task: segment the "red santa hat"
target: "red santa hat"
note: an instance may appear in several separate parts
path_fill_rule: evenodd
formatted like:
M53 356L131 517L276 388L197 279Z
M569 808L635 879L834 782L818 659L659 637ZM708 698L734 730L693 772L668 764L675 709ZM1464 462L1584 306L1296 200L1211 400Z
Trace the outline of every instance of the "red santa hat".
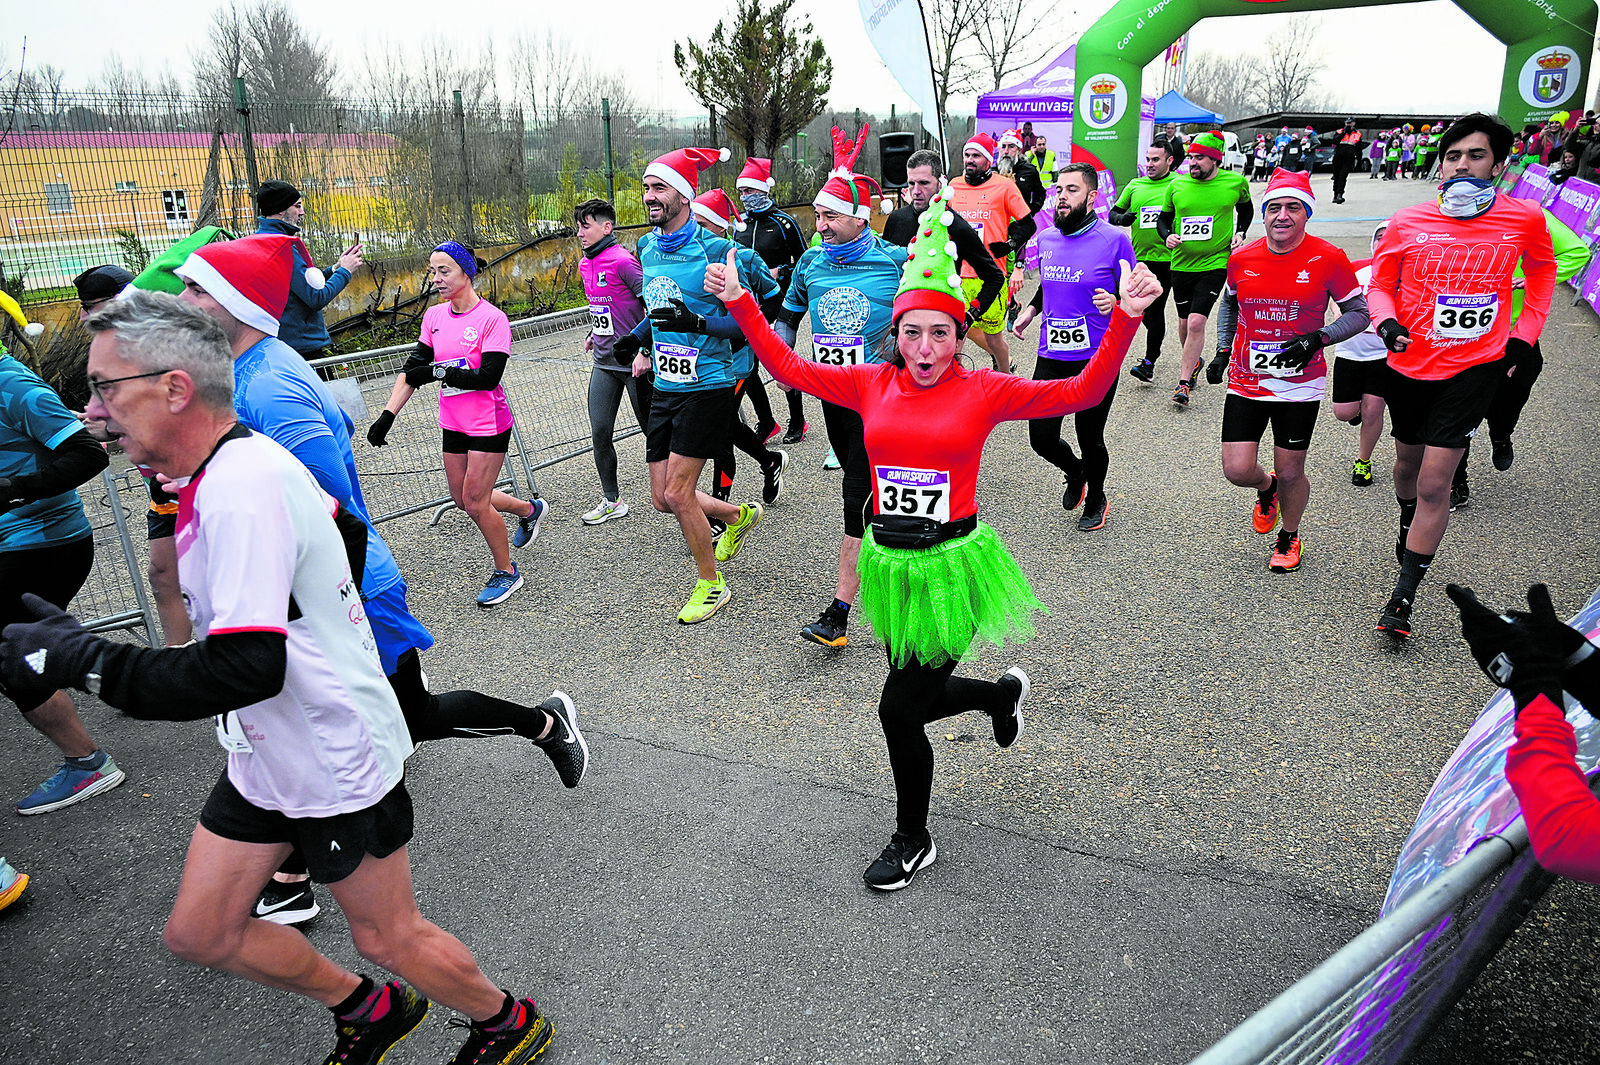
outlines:
M174 272L178 277L194 282L243 324L271 336L276 336L287 302L296 249L308 263L311 256L299 238L278 234L263 234L230 241L209 244L195 250Z
M692 200L695 195L699 173L721 161L727 160L731 155L728 149L683 148L669 152L650 163L645 169L643 177L658 177L686 198Z
M1263 212L1267 203L1273 199L1291 198L1299 200L1305 205L1308 218L1314 211L1316 203L1310 180L1310 174L1302 171L1291 171L1278 168L1270 175L1262 201Z
M838 126L832 129L835 165L827 180L814 198L814 204L839 213L862 219L871 219L873 202L883 196L880 187L871 178L853 173L853 167L860 154L869 127L863 125L854 140L846 139Z
M767 158L749 157L744 167L736 180L736 189L748 189L758 192L770 192L775 184L772 174L772 160Z
M985 133L977 133L965 143L964 148L975 148L985 155L988 161L992 165L996 159L997 145L993 137Z
M717 188L695 197L691 205L692 214L705 218L724 230L731 228L737 231L742 231L746 228L733 201L724 190Z
M998 144L1001 148L1009 144L1014 145L1020 149L1023 145L1022 135L1019 130L1013 129L1008 129L1003 132L999 140Z

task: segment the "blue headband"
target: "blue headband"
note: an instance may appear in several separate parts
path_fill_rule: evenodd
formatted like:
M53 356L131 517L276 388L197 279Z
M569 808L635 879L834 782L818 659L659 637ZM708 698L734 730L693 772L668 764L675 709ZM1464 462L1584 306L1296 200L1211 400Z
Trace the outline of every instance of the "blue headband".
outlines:
M470 278L474 278L478 271L477 261L473 252L457 241L447 241L434 249L435 252L447 254L459 265L464 273Z

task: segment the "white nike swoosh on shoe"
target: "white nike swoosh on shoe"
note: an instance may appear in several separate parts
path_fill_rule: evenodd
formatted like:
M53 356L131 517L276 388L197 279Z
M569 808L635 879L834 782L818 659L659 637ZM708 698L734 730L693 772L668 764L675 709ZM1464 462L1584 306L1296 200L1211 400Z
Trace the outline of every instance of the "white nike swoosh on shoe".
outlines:
M262 917L279 911L300 900L301 896L296 896L269 905L258 899L254 912L256 917Z

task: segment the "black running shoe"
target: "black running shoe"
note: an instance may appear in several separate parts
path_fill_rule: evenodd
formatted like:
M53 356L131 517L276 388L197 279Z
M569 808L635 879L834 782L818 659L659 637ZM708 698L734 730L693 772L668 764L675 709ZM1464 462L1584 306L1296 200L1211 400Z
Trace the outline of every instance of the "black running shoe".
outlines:
M429 1000L401 981L390 981L387 985L391 1005L382 1019L373 1022L337 1021L337 1044L325 1061L323 1065L378 1065L390 1049L402 1041L422 1021L429 1009Z
M889 844L864 873L864 881L869 888L884 892L898 890L909 885L915 874L935 861L938 851L926 830L916 837L896 830Z
M1450 494L1450 511L1453 512L1468 505L1471 497L1470 485L1464 480L1453 485Z
M787 431L781 439L781 443L788 444L794 444L802 441L809 429L809 421L802 419L798 424L791 422Z
M526 1010L525 1022L520 1026L501 1030L488 1030L477 1023L454 1018L450 1022L451 1027L468 1028L470 1033L466 1042L451 1061L449 1065L526 1065L546 1049L553 1035L553 1025L540 1013L531 998L522 998L517 1004Z
M1146 357L1139 363L1128 370L1129 375L1144 384L1148 385L1153 383L1154 369L1154 361Z
M552 761L564 786L569 789L575 788L584 779L589 759L587 743L576 722L576 708L569 696L558 689L539 706L555 719L550 733L545 739L533 741Z
M251 915L262 920L283 925L297 925L315 917L321 912L309 880L291 883L272 880L263 888Z
M770 504L776 502L784 492L784 476L789 460L788 452L776 448L772 453L777 457L763 469L763 503Z
M1000 748L1008 748L1015 742L1024 727L1022 709L1031 689L1029 678L1023 670L1017 667L1013 667L998 679L997 683L1005 689L1011 700L1011 706L992 714L992 723L995 742Z
M1409 638L1413 631L1411 621L1412 606L1409 600L1395 596L1386 605L1377 623L1376 630L1385 633L1397 639Z
M1492 463L1495 469L1502 472L1508 471L1514 463L1514 449L1511 439L1492 439Z
M835 604L831 604L822 613L818 619L802 627L801 634L804 639L832 648L841 648L847 646L847 616L839 613Z

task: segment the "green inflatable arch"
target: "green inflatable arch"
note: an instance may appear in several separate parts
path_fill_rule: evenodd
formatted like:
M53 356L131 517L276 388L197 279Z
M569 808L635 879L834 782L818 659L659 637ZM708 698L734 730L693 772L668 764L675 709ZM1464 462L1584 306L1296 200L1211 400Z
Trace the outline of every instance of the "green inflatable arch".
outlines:
M1075 67L1076 90L1073 124L1073 146L1097 158L1123 182L1134 175L1142 150L1138 128L1143 68L1201 19L1212 17L1339 9L1385 5L1418 0L1120 0L1078 40ZM1497 114L1515 128L1583 105L1588 71L1583 68L1593 51L1597 14L1596 0L1455 0L1459 7L1507 48ZM1444 77L1470 83L1478 72L1451 67L1445 55L1415 67L1418 77Z

